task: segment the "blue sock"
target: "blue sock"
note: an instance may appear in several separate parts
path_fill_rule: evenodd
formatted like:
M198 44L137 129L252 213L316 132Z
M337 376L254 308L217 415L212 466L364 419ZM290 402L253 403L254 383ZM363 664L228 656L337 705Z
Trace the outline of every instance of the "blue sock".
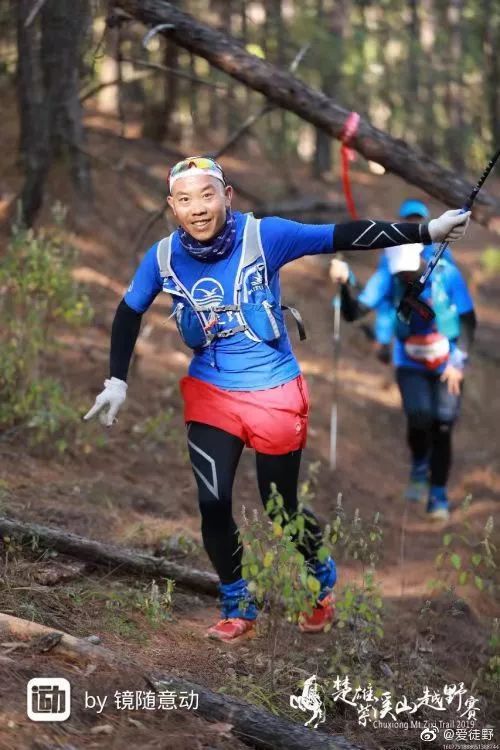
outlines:
M329 556L324 562L316 562L313 567L313 575L320 581L321 589L317 599L322 599L331 592L336 582L337 576L335 561Z
M448 505L448 500L446 487L443 486L431 485L429 493L429 502L433 504L442 505Z
M258 616L258 610L255 601L248 589L248 585L246 580L242 578L237 581L229 584L219 584L221 609L223 618L239 618L253 620Z
M419 481L426 481L428 477L429 467L429 463L427 457L418 461L413 461L410 476L412 480Z

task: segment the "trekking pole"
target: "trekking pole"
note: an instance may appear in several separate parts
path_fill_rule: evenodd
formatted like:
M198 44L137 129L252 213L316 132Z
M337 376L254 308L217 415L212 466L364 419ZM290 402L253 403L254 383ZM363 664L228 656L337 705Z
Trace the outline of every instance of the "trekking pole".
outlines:
M424 273L412 283L408 285L399 305L397 313L399 318L405 323L409 323L413 312L419 313L424 320L430 321L434 319L435 314L431 307L419 297L432 273L448 246L448 243L445 238L440 244L437 250L431 259ZM496 162L500 156L500 149L498 149L492 158L488 163L482 175L466 200L461 212L469 211L485 181L492 170Z
M330 467L333 472L337 467L337 442L338 420L338 370L340 354L340 329L341 305L340 286L339 286L333 300L334 318L333 341L332 398L330 425Z

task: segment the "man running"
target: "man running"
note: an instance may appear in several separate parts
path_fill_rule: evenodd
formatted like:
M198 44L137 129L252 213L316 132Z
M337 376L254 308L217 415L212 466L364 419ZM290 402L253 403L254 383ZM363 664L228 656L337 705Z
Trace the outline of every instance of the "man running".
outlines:
M333 259L329 272L333 281L341 283L341 304L343 316L347 321L356 320L372 310L381 311L378 323L378 340L385 344L393 340L393 362L407 420L407 438L412 460L409 481L405 491L405 499L416 502L426 499L429 518L445 520L449 517L449 505L446 488L452 460L452 430L459 413L464 372L473 338L476 322L472 301L465 282L450 253L445 253L428 282L421 297L433 307L437 318L429 323L414 312L408 326L397 319L396 311L406 285L421 274L433 251L432 245L419 244L388 248L376 271L358 296L353 290L353 277L346 263ZM405 201L400 210L413 209L406 219L419 221L427 208L419 201Z
M376 357L385 364L389 364L391 360L391 346L394 333L396 318L396 311L391 300L385 299L376 307L372 333L375 344ZM421 200L409 198L403 201L400 206L398 214L400 219L418 223L428 220L430 215L427 205ZM431 258L435 250L434 244L424 245L421 256L426 262ZM387 269L387 254L382 253L379 260L378 269ZM447 261L454 262L451 250L447 247L442 257Z
M148 249L117 309L111 332L110 376L85 419L102 410L101 420L110 427L126 396L128 367L143 315L161 290L171 295L175 320L183 341L194 351L188 375L181 380L189 454L197 485L203 545L220 579L222 619L208 630L208 636L226 641L252 634L258 611L242 575L242 551L232 511L232 488L239 459L245 445L255 450L257 480L262 503L267 504L273 482L284 501L285 509L291 518L298 510L297 488L301 454L305 444L309 407L307 387L289 342L281 307L279 271L284 264L304 256L355 248L363 249L441 239L451 231L464 235L470 215L451 210L428 224L392 223L367 220L335 225L307 225L270 216L259 221L251 215L231 211L233 192L219 164L209 158L191 157L178 163L170 170L168 202L179 224L177 231ZM300 617L300 629L306 632L320 631L334 619L332 590L337 577L333 559L320 562L317 556L323 534L312 511L304 509L306 524L304 539L299 548L322 587L312 615Z

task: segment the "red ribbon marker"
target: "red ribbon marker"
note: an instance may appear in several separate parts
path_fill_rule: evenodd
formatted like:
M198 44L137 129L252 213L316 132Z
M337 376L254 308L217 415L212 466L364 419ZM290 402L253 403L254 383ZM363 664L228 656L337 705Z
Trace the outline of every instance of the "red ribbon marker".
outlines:
M341 144L342 183L347 206L350 214L353 219L358 219L358 215L356 209L351 189L349 174L349 162L355 159L355 152L348 145L349 143L356 134L360 120L359 114L355 112L351 112L347 118L340 136Z

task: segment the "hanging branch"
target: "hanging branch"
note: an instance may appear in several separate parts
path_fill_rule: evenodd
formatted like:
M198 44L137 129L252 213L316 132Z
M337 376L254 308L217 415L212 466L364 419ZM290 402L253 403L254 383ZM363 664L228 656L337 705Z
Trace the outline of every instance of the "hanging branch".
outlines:
M165 0L115 0L115 5L132 17L150 26L170 22L174 27L166 32L174 42L204 58L213 65L251 88L261 92L274 104L291 111L335 138L340 139L349 112L323 93L315 90L291 74L247 52L237 40L204 24ZM397 139L374 127L365 119L361 119L357 131L349 145L368 159L383 165L386 170L394 173L452 207L460 206L472 188L471 183L439 165L423 154L409 147L404 141ZM474 207L474 219L500 233L500 200L484 192Z
M211 88L226 91L227 87L222 84L218 84L189 74L179 69L152 62L145 60L126 57L122 57L122 62L128 62L137 66L145 67L154 70L173 73L171 74Z
M24 24L24 27L27 28L30 26L42 8L46 1L47 0L37 0L37 1L30 12Z

